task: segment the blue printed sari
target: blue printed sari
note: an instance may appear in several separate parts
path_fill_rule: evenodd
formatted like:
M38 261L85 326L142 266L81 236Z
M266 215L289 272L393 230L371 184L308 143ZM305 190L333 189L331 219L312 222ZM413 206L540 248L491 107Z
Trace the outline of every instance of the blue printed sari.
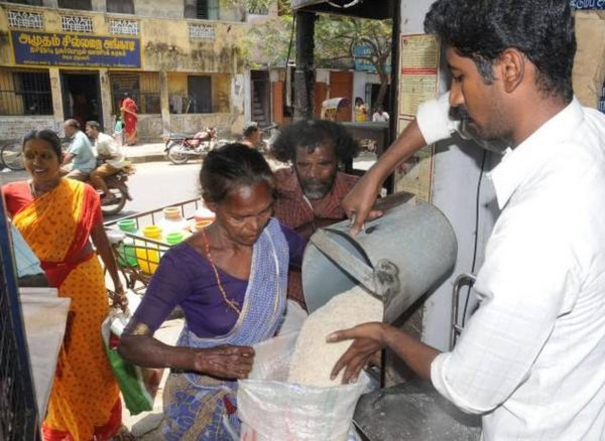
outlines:
M278 222L273 218L263 232L253 249L251 272L240 317L232 330L227 335L211 338L199 338L185 326L178 339L177 346L200 348L208 348L221 345L246 345L250 346L272 337L281 324L285 312L289 253L288 244ZM164 394L164 412L165 418L162 430L166 440L224 441L239 440L240 422L237 416L237 381L225 381L194 373L171 373L166 384Z

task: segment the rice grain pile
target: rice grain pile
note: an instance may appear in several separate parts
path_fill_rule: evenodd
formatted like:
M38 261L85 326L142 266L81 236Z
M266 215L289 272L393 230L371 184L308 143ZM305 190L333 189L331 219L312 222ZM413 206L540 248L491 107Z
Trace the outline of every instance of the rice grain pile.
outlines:
M333 298L325 305L311 314L306 320L299 335L291 361L288 382L309 386L327 387L341 385L343 370L336 379L330 380L330 374L337 361L352 344L352 340L335 343L326 343L326 337L332 332L353 327L366 322L382 321L384 311L382 302L370 295L362 287L356 287Z

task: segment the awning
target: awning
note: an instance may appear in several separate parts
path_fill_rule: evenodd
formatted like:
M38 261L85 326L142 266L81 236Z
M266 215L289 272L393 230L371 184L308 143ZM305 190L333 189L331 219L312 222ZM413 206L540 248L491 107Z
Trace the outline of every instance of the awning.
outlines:
M376 19L381 20L394 18L394 0L292 0L292 7L293 11L305 11L348 16L360 18Z

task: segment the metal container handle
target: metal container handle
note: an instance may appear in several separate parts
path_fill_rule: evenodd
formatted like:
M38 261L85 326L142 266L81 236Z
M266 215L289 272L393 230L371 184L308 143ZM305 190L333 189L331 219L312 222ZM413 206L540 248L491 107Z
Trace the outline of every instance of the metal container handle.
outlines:
M378 296L382 294L376 291L373 269L356 258L351 259L351 253L338 243L330 238L324 230L320 229L314 233L310 240L318 249L330 259L337 263L340 267L357 280L372 293Z

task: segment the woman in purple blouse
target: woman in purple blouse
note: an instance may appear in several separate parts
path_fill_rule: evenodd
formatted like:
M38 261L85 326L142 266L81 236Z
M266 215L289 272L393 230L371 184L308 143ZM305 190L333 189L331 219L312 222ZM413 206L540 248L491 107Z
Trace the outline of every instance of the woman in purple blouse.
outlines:
M273 174L263 156L257 151L240 144L230 144L208 153L199 175L205 204L216 214L215 222L166 253L151 281L145 296L123 335L119 351L125 359L145 367L167 367L172 369L164 391L164 437L168 440L191 439L207 441L239 439L239 421L236 414L237 379L246 378L252 367L254 356L252 345L272 337L283 321L286 299L288 266L292 264L300 266L305 243L297 234L271 217L275 190ZM177 304L184 310L186 324L175 347L166 345L153 338L153 334Z

